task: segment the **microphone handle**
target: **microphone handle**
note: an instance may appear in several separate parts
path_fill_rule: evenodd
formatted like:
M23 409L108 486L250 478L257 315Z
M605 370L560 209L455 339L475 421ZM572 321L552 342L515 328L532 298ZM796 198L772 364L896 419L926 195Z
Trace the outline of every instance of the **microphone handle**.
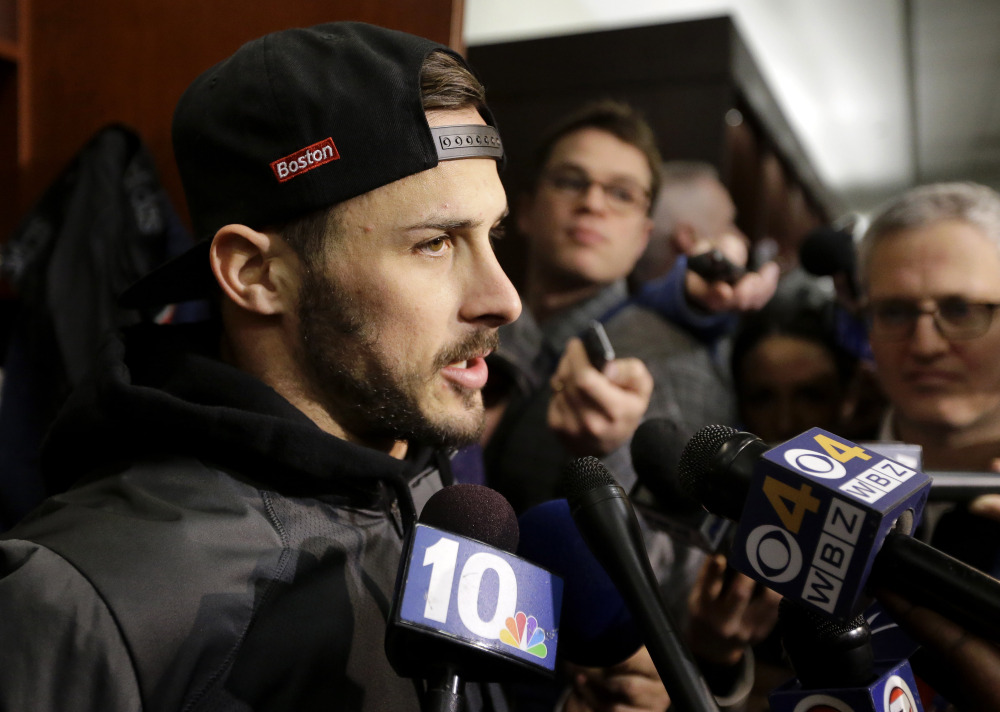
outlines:
M1000 642L1000 581L952 557L917 539L894 532L889 534L874 560L868 584L871 591L883 588L893 591L950 619L977 633L994 641Z
M618 486L602 486L590 490L572 502L572 516L588 546L607 571L644 633L643 637L652 660L671 698L671 708L680 712L720 712L689 650L677 634L675 625L661 599L635 514L624 490Z
M464 683L453 666L448 666L438 679L430 685L425 695L424 706L425 712L464 712L464 700L463 693Z

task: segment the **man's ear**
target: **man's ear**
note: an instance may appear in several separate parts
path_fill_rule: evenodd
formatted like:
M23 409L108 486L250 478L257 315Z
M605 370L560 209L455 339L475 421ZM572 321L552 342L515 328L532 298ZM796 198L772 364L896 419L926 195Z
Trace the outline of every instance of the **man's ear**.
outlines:
M210 250L211 268L225 295L238 306L252 312L267 315L284 313L294 309L298 285L299 266L297 257L292 249L277 235L257 231L241 224L231 224L220 228L214 237Z
M673 232L671 236L675 247L678 253L687 255L692 251L696 243L696 232L691 224L680 221L675 224Z
M639 250L639 254L642 254L646 249L648 247L655 224L651 217L647 216L645 222L641 249Z

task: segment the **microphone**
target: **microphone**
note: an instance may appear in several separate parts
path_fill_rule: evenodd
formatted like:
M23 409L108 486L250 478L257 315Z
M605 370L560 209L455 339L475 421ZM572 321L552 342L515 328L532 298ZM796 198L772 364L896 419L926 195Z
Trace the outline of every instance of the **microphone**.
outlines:
M657 582L649 562L638 521L625 491L597 458L585 457L572 461L564 471L560 486L567 498L571 515L588 547L609 575L643 631L644 640L653 662L671 698L672 704L679 712L718 712L718 708L689 651L677 634L676 627L660 597Z
M707 512L679 485L678 466L681 451L688 438L682 435L677 424L668 418L650 418L639 425L632 439L630 447L632 463L638 479L629 494L632 503L648 524L668 534L673 540L712 554L728 549L734 527L729 520Z
M785 596L845 621L856 616L871 602L870 593L882 588L895 591L993 639L1000 640L1000 582L909 536L929 494L930 477L816 427L770 450L757 436L717 424L702 429L690 441L681 456L681 483L709 510L738 522L730 565Z
M484 486L459 483L439 490L429 499L410 533L400 566L386 632L385 649L391 665L399 676L429 680L423 709L460 711L465 681L509 682L554 676L562 589L561 579L512 553L518 543L518 525L513 509L502 495Z
M587 667L610 667L630 657L643 645L642 636L614 583L587 546L571 516L568 500L555 499L531 507L519 516L520 541L517 554L559 575L564 582L559 634L559 658Z
M888 712L918 712L922 711L912 670L908 661L875 662L870 628L863 614L845 623L825 615L815 609L786 598L780 602L778 624L783 646L797 678L773 690L768 699L771 712L791 712L795 710L820 710L838 712L851 712L855 710L884 710Z
M856 300L859 295L856 273L856 258L853 238L850 232L829 227L818 227L807 234L802 240L799 251L799 261L804 270L815 276L834 276L840 274L845 275L851 298Z

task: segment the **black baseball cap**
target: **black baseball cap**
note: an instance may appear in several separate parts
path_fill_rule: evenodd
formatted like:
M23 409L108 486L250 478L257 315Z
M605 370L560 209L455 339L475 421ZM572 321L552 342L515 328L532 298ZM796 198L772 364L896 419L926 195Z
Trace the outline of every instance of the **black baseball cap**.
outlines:
M174 114L172 134L175 155L197 241L191 249L136 282L121 294L118 303L127 308L151 307L203 298L213 293L215 282L207 259L212 238L221 226L237 222L258 229L292 220L433 167L441 160L478 156L503 160L502 146L489 109L480 109L488 126L470 125L429 128L421 99L420 72L424 59L433 51L446 51L465 65L464 59L447 46L409 34L359 22L340 22L276 32L248 42L232 55L200 75L181 96Z

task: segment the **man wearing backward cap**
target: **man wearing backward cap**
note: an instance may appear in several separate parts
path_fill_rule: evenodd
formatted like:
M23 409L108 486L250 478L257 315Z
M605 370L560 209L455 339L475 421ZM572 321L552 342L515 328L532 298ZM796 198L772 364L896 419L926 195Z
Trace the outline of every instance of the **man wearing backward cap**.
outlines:
M476 439L483 425L484 357L495 348L497 328L517 318L521 302L494 256L491 240L508 208L496 165L504 155L480 86L456 52L427 40L357 22L282 31L252 41L195 80L175 108L173 133L175 152L198 242L190 251L141 280L122 295L123 306L150 308L206 297L216 306L214 320L199 324L140 325L110 340L93 379L73 397L50 434L43 457L45 471L78 483L50 500L0 540L0 637L7 653L0 668L0 708L12 710L418 710L420 684L394 675L382 644L405 529L427 497L447 481L447 450ZM502 700L485 686L468 695L474 706L502 708Z

